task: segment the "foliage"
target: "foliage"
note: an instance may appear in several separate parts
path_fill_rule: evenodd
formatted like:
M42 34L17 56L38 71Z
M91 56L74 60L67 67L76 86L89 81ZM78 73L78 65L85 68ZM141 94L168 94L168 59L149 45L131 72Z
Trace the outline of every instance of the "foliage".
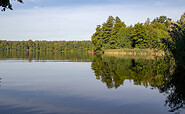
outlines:
M131 34L130 27L124 28L126 27L121 27L116 35L117 39L117 47L121 49L122 48L132 48L132 44L130 34Z
M94 44L93 50L96 52L102 51L102 41L103 43L102 38L102 32L101 25L97 25L96 32L92 35L91 39L93 46Z
M98 25L96 29L96 32L92 35L91 40L94 46L94 49L92 49L96 52L101 52L105 49L117 49L119 44L117 35L120 30L121 27L126 28L126 26L124 22L123 23L119 17L116 17L114 20L114 17L110 16L109 16L106 22L101 25Z
M159 49L163 49L164 51L164 43L162 42L165 38L165 41L168 37L169 38L166 26L164 25L166 24L156 22L152 24L148 26L147 26L149 37L148 45L150 48Z
M66 51L70 52L74 52L91 51L93 47L91 41L34 41L30 40L26 41L12 41L0 40L0 51L57 51L66 52Z
M10 1L11 0L0 0L0 7L4 8L1 10L4 11L8 8L8 9L13 10L12 5ZM23 3L23 0L16 0L18 2ZM14 0L14 1L15 1L15 0Z
M118 45L119 42L118 39L117 35L121 28L126 28L126 26L124 22L123 23L119 17L116 17L114 26L112 32L110 40L109 39L110 44L110 48L112 49L116 49Z
M133 26L135 27L130 26L126 26L124 22L123 23L119 17L116 17L115 19L111 16L110 15L106 22L101 25L98 25L97 29L96 27L96 31L91 37L93 42L92 42L95 48L94 49L95 52L100 52L105 50L103 49L112 49L131 48L142 48L140 49L152 48L160 50L165 50L166 46L165 48L163 41L169 38L168 31L167 29L170 24L170 22L171 20L165 16L159 16L161 17L154 19L151 23L149 17L144 24L142 23L138 23Z
M176 62L177 67L183 67L181 68L185 70L185 58L184 60L185 56L185 12L181 17L181 19L179 21L175 22L171 22L169 27L168 28L169 36L170 34L170 39L165 40L165 43L169 52L170 52L171 56L173 56Z
M161 17L157 17L152 21L152 25L153 24L157 22L158 23L162 23L166 25L168 28L168 25L171 23L168 23L172 20L171 19L166 17L167 16L159 16Z
M133 44L132 42L132 47L135 48L135 47L138 48L142 48L140 49L147 48L148 48L148 44L147 46L148 42L148 36L149 38L148 33L146 26L142 26L144 25L142 23L139 23L135 24L135 25L132 30L132 35L131 33L132 40Z
M112 16L108 16L110 17L106 20L108 21L102 25L102 46L106 49L108 49L110 47L110 43L111 41L110 40L112 36L112 32L114 24L114 18Z

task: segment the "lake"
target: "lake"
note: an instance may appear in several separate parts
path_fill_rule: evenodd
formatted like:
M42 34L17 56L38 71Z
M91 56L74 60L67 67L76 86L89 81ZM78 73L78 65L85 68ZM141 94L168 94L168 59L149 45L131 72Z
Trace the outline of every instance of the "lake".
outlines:
M169 64L162 58L138 56L122 56L100 55L84 53L65 53L47 52L49 53L41 52L0 52L0 76L1 80L0 85L0 114L165 114L180 113L184 114L185 110L184 77L173 78L167 75L169 70L168 68Z

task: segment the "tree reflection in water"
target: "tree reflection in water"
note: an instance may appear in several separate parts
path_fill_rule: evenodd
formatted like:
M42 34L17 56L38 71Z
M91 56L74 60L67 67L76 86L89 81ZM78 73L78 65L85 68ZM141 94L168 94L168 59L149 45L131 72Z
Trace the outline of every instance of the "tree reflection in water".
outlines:
M96 79L101 80L101 82L106 84L107 88L111 89L112 88L117 88L124 84L125 79L126 80L133 80L134 84L137 85L142 85L145 87L151 86L151 89L155 88L159 90L162 93L166 93L167 97L165 101L165 106L169 106L170 108L169 112L173 112L178 111L182 108L184 108L185 102L185 75L182 69L183 68L181 68L177 66L176 68L172 67L173 66L173 61L166 58L167 57L163 57L149 58L145 59L137 57L124 57L100 55L94 55L93 60L91 67L94 72L96 76Z
M57 61L62 61L79 62L91 62L92 58L92 55L91 55L86 52L78 52L80 53L73 52L75 53L71 52L58 52L42 51L0 51L0 60L6 60L8 57L9 59L28 60L29 62L36 61L42 61L42 62L50 60L52 61L56 60Z
M178 66L177 66L174 72L175 73L171 75L171 78L169 82L164 85L161 86L160 89L161 92L164 92L168 94L168 96L165 102L165 106L167 105L171 108L170 112L173 112L180 109L180 108L184 108L185 102L185 88L184 90L185 84L185 75L183 70L182 72L182 69Z

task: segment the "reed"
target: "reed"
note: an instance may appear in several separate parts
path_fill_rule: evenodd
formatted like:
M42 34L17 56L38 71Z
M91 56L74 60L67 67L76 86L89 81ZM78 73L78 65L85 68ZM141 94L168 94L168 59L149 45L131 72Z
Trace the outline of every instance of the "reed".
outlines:
M145 56L149 55L156 56L160 56L165 55L164 51L159 50L147 49L140 49L136 48L132 49L128 49L124 48L126 49L110 49L104 50L105 55L106 54L115 55L130 55L134 56L139 55Z

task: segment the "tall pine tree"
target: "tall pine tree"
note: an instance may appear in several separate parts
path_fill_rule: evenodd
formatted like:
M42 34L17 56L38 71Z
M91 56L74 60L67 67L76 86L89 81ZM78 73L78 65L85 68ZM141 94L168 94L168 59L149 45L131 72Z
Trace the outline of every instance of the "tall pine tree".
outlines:
M112 34L113 27L114 23L114 18L111 16L109 16L106 23L103 24L102 29L102 33L103 47L106 49L110 49L110 42L109 42L111 38Z
M92 35L91 40L94 46L93 49L93 51L98 52L102 51L102 45L103 41L102 36L102 30L101 25L97 25L96 32Z
M121 21L121 19L117 16L115 20L115 23L112 31L111 38L109 42L110 43L110 47L111 49L115 49L118 48L117 45L118 41L117 43L118 39L117 34L119 32L120 28L123 28L121 27L125 28L126 28L126 27L125 23Z
M143 49L148 47L148 37L149 39L148 32L146 26L145 26L141 23L137 23L133 28L132 33L133 45L132 45L135 49L135 47L138 48L142 48Z

